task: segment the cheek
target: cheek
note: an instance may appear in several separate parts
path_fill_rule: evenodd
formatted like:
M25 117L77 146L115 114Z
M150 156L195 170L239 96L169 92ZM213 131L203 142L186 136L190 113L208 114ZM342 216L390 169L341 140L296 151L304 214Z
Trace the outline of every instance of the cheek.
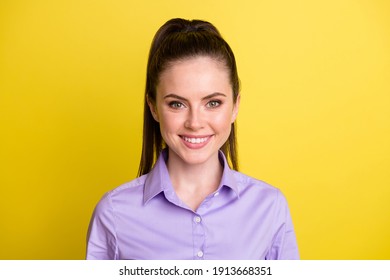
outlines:
M213 117L213 123L216 129L217 129L221 132L231 133L230 132L231 128L231 124L232 116L231 112L228 112L228 113L217 115Z
M164 113L160 115L160 125L161 133L167 133L176 131L179 127L181 122L180 117L173 114L165 113Z

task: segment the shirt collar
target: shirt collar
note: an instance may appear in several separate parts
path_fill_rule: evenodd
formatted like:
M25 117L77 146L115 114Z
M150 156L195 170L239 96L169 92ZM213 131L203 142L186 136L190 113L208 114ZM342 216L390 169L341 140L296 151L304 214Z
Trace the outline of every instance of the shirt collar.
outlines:
M166 162L168 158L168 150L164 149L161 153L152 170L148 173L145 181L144 196L143 202L146 203L151 199L156 196L160 193L168 190L173 191L173 187L170 180ZM239 183L236 179L234 175L235 171L231 170L228 164L225 156L222 151L219 151L219 160L223 166L223 172L220 184L217 191L220 191L222 187L227 187L231 189L235 192L236 196L239 197Z
M223 167L223 172L220 184L218 190L218 191L224 186L228 187L233 190L238 198L239 198L239 182L236 178L235 173L237 171L232 170L229 166L226 158L222 151L219 151L219 159L224 168Z
M160 193L169 188L173 190L166 164L166 160L168 159L168 150L164 149L161 153L151 171L147 175L145 182L144 195L144 203L147 203L151 199Z

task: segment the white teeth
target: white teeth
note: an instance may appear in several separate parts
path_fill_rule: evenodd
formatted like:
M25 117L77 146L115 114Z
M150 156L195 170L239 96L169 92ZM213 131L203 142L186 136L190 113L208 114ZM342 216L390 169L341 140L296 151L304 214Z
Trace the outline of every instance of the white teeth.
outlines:
M195 144L195 143L199 144L197 143L202 143L206 141L208 138L209 137L201 138L192 138L184 137L183 135L183 139L187 142Z

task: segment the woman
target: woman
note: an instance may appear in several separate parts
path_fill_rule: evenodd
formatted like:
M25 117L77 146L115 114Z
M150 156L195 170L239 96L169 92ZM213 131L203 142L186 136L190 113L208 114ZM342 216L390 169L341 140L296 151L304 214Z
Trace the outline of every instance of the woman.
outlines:
M237 116L240 101L238 76L233 52L213 25L205 21L195 20L172 19L163 25L155 35L149 55L145 96L143 149L138 178L107 193L97 205L89 226L87 259L298 259L298 253L295 236L286 200L278 189L238 172L234 123Z

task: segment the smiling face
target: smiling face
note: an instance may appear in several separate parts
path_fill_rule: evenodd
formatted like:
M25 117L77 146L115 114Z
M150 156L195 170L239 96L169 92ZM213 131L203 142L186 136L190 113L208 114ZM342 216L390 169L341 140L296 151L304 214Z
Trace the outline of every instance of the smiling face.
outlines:
M235 120L238 112L239 96L236 103L233 102L233 93L228 71L222 62L207 56L199 56L173 62L161 73L156 91L156 104L148 102L152 115L160 125L161 134L169 149L169 161L173 160L182 164L203 164L218 159L218 151L227 140L231 130L231 125Z

